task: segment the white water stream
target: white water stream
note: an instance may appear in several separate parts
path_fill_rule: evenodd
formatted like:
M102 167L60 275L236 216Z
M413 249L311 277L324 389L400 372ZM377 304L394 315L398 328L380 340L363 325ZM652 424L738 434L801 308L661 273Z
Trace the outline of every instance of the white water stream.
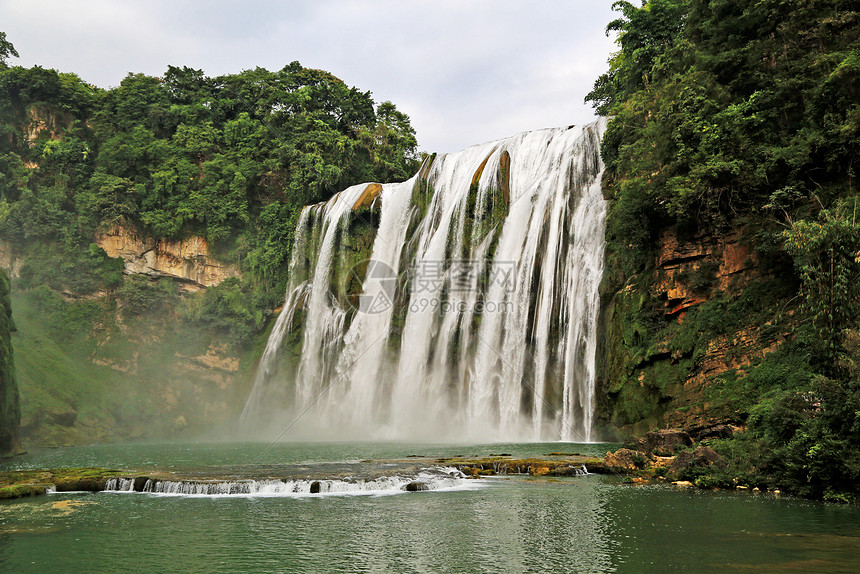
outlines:
M384 185L371 209L352 209L369 188L366 184L345 189L326 203L305 208L298 228L286 304L272 332L242 418L252 428L284 428L301 418L291 433L307 438L503 441L559 440L592 441L598 290L603 268L605 202L599 185L602 171L598 145L605 125L603 120L585 126L534 131L433 158L408 182ZM370 259L370 265L354 265L359 254L356 228L372 235L372 246L360 259ZM360 273L361 294L344 292L342 287L354 273Z

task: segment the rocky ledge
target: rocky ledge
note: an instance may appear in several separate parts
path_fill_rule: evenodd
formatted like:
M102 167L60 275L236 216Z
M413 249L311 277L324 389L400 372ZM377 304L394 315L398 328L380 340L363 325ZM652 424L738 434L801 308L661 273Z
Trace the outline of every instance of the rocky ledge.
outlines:
M622 447L614 452L607 452L603 462L607 471L627 475L632 483L664 481L680 486L696 486L702 488L729 488L758 491L765 489L764 485L742 483L738 478L727 479L728 462L709 446L700 442L709 438L731 436L731 427L708 429L697 434L694 440L687 431L679 429L668 429L651 432L626 440ZM771 491L779 495L779 490Z
M170 277L192 288L198 289L216 285L229 277L237 277L241 274L236 266L223 263L214 258L210 245L204 237L193 236L183 240L154 239L145 237L132 228L116 226L96 235L96 243L111 257L120 257L124 260L125 272L129 274L141 274L153 277Z
M88 491L95 492L103 490L108 479L118 476L119 470L93 467L85 468L66 468L42 470L31 470L4 472L0 473L0 499L12 499L45 494L50 489L60 492L81 491Z
M456 457L435 459L435 463L454 467L461 471L468 476L475 477L494 475L528 474L534 476L573 476L587 474L605 473L604 459L584 456L574 453L551 453L546 456L552 458L513 458L508 455L502 455L479 458L470 458Z

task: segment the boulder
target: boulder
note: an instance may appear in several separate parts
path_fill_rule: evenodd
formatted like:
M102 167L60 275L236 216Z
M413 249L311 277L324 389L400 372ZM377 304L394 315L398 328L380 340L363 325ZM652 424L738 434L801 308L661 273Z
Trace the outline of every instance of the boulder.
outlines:
M607 452L604 458L604 466L612 470L619 471L631 471L644 468L646 460L642 452L625 448L621 448L614 452Z
M310 493L313 494L320 493L321 491L321 482L319 481L313 481L310 486Z
M669 469L669 476L675 477L679 477L683 476L685 472L693 468L715 466L719 468L725 468L728 464L726 460L717 453L711 447L701 446L694 450L682 451L675 458Z
M430 490L429 486L425 483L418 481L414 481L407 484L405 488L406 491L411 492L426 491Z
M56 424L60 426L68 427L73 426L77 418L78 413L72 410L64 410L66 411L46 413L50 423Z
M686 431L679 429L666 429L645 433L647 434L639 437L634 437L625 441L623 446L629 449L638 451L646 455L670 456L674 455L677 450L691 445L692 443L690 436Z

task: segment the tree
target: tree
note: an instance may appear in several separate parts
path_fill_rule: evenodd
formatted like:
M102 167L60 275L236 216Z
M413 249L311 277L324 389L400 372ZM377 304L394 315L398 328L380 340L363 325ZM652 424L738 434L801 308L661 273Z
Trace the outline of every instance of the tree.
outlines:
M590 101L600 114L608 115L614 106L636 91L648 86L653 78L653 68L659 57L672 46L682 30L687 6L686 0L643 0L642 8L637 8L628 1L615 1L611 9L622 12L622 17L607 24L606 33L618 32L617 42L622 48L610 58L610 70L598 78L593 89L586 97L586 101Z
M378 105L376 112L377 120L375 126L370 130L364 130L361 134L361 140L369 153L378 178L389 181L398 180L404 180L412 176L417 169L420 162L417 153L417 139L408 116L397 110L393 103L386 101Z
M783 234L787 251L792 255L797 270L801 278L805 309L812 322L815 338L825 345L824 367L829 370L837 365L842 351L843 334L846 329L853 327L860 311L860 224L856 220L856 197L854 211L847 213L836 210L823 210L819 220L806 220L790 221L790 227Z
M19 57L18 53L15 49L11 42L8 41L5 32L0 32L0 67L7 67L6 60L10 57Z

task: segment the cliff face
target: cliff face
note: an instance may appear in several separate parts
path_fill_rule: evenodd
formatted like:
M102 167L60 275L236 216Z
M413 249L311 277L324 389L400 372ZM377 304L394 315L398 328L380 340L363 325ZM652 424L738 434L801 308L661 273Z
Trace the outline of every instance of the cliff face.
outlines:
M14 299L18 332L14 341L21 400L21 435L26 444L61 446L74 444L105 443L134 439L173 439L206 431L234 421L242 405L256 353L254 349L240 353L226 345L213 342L211 335L182 321L169 310L155 310L130 316L110 302L110 296L62 303L60 315L46 310L44 303L30 292L15 292ZM79 312L88 312L86 323L75 329L58 322L62 317Z
M154 277L169 277L183 282L188 286L199 288L207 287L219 284L226 278L239 276L239 270L235 266L223 264L213 258L209 244L203 237L196 236L183 240L172 240L143 238L133 229L117 226L96 236L96 242L111 257L120 257L124 260L126 274L142 274Z
M33 283L33 268L47 265L38 254L56 252L57 246L34 244L24 247L0 240L0 266L22 281L22 287L11 294L16 310L15 352L18 388L8 369L0 370L0 405L3 409L1 423L15 421L15 438L0 437L3 445L18 445L18 420L24 444L53 445L116 441L144 438L154 439L199 433L235 420L247 391L246 384L259 349L231 346L200 324L193 324L183 318L193 305L201 305L206 293L187 293L207 289L239 274L237 268L217 262L204 238L195 237L182 241L146 240L129 228L116 228L98 236L97 241L110 256L123 258L125 276L119 284L81 293ZM0 357L11 356L11 342L5 337ZM10 296L7 281L3 282L3 297Z
M642 433L656 428L679 427L698 432L724 424L743 426L745 416L738 408L736 397L721 392L721 380L742 374L747 367L778 347L785 338L766 316L775 312L769 302L778 295L778 280L745 241L745 230L738 228L723 234L700 234L683 238L674 230L666 230L659 236L654 261L641 273L613 286L610 272L604 280L602 298L601 336L598 353L598 411L602 424L629 433Z
M7 241L0 239L0 269L7 270L9 276L13 278L17 277L19 275L21 266L21 261L11 243Z
M22 126L25 132L26 141L32 144L40 137L45 135L51 139L59 139L61 132L70 126L73 121L73 117L69 114L63 112L51 106L36 104L28 106L25 112L25 120Z
M20 415L18 389L16 381L11 333L14 329L11 306L9 283L5 270L0 269L0 455L14 454L20 450L20 440L19 431Z

